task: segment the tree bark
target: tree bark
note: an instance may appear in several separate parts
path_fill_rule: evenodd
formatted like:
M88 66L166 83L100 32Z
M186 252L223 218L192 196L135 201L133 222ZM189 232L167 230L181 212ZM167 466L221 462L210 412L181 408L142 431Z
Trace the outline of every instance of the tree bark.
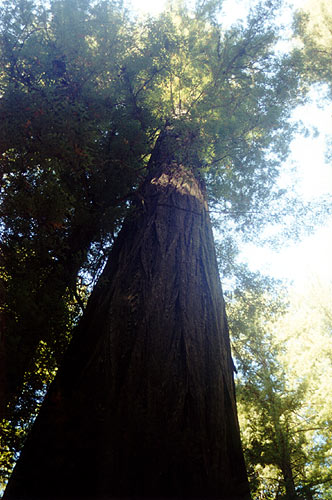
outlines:
M285 487L286 495L287 500L296 500L302 498L297 495L296 491L291 463L290 455L287 449L282 458L281 468Z
M223 500L250 499L237 419L231 353L224 304L215 255L212 231L202 183L195 176L190 160L190 143L166 133L158 142L150 162L150 174L138 192L136 206L127 218L115 244L108 263L91 298L69 349L63 366L51 387L5 493L5 500L19 499L146 498L210 498Z

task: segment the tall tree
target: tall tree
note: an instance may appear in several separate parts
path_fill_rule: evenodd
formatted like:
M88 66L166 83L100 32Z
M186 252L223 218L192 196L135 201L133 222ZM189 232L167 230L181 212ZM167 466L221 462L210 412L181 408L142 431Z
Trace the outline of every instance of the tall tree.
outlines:
M245 294L234 294L231 317L231 328L237 367L239 368L238 391L240 410L243 427L245 451L249 467L253 493L259 496L260 492L276 499L281 498L292 500L300 498L296 490L296 480L297 472L304 460L297 461L302 452L300 435L294 433L294 412L301 407L301 396L304 390L301 386L291 391L287 385L287 373L279 358L282 348L274 332L278 320L286 308L281 301L268 294L266 289L250 287ZM274 479L267 480L272 471Z
M55 498L152 497L249 498L247 482L238 429L228 332L203 184L195 177L194 138L171 131L163 134L158 142L150 162L150 174L138 192L137 207L128 217L111 254L109 262L94 293L68 353L65 363L49 393L6 492L5 498Z
M172 6L159 19L150 19L142 23L131 22L116 5L63 0L41 9L29 2L21 2L19 11L7 6L3 14L3 56L6 70L3 77L4 160L6 191L4 196L7 261L13 262L13 256L25 271L34 269L28 264L40 262L40 247L46 263L36 280L33 308L29 308L37 317L39 301L50 283L60 278L56 303L64 305L65 292L76 279L78 270L87 264L90 249L102 250L105 239L117 231L125 213L139 209L143 218L153 178L165 179L160 159L156 161L155 138L161 136L157 149L159 152L167 129L178 139L169 141L180 151L174 157L167 153L165 161L169 169L174 162L172 175L165 173L170 185L177 185L176 169L181 178L183 169L194 169L187 184L194 185L200 177L206 180L207 193L201 195L215 208L231 214L239 229L249 232L262 223L262 214L272 200L280 199L281 193L273 187L280 159L285 157L291 131L286 118L297 101L297 73L291 57L277 55L273 51L278 38L272 21L276 5L264 4L250 15L246 23L225 30L218 24L215 1L199 5L192 13L182 5ZM20 344L28 349L28 362L41 341L53 349L59 338L57 330L38 328L38 332L48 336L34 335L31 328L22 335L17 325L20 321L24 328L25 313L14 314L18 303L18 295L9 304L5 313L10 315L16 335L7 335L7 345L12 347L13 359L22 351L16 347ZM225 409L225 425L231 432L219 432L219 445L228 450L227 438L232 440L235 455L238 454L236 416L229 423L226 408L233 408L231 365L226 341L222 350L225 359L218 377L224 376L228 403L223 395L218 404ZM122 350L113 380L121 383L132 351L130 330L122 338L128 338L128 347L122 340L116 349ZM88 348L88 328L80 327L69 356L77 357L77 373L81 362L79 353ZM236 475L223 475L224 484L206 486L212 496L216 491L231 494ZM129 250L136 256L135 248L121 250L119 242L113 251L108 269ZM111 418L104 386L100 396L100 416ZM12 292L19 281L13 265L4 284ZM202 362L208 378L209 340L202 344ZM132 242L137 230L127 222L122 233ZM21 102L25 114L11 116L12 102ZM145 363L150 370L154 362L146 349L146 359L141 352L141 372ZM47 210L40 204L31 207L27 200L47 201ZM48 412L44 409L37 425L43 426ZM81 431L88 432L87 419L81 418ZM173 344L175 358L184 341ZM216 334L219 339L226 335L224 327L220 327ZM196 244L196 260L205 247ZM145 273L154 261L142 261ZM91 359L92 373L97 372L96 358ZM187 360L194 370L198 356ZM167 303L161 324L167 325ZM203 379L197 378L197 391L204 386ZM157 253L158 237L151 240L157 247L149 251ZM77 415L74 409L70 420L73 427ZM94 317L92 304L85 317ZM103 339L103 328L111 328L107 321L99 333ZM158 175L150 165L159 163ZM85 401L87 388L78 397ZM188 309L188 316L196 317L194 310ZM239 477L244 473L239 458ZM215 452L213 467L219 467ZM102 492L108 487L97 482ZM219 299L219 313L222 315L222 301ZM155 326L147 328L152 337ZM180 316L185 331L185 315ZM50 233L43 239L45 226ZM59 409L59 422L65 417ZM210 261L207 253L203 267ZM143 301L138 310L146 310ZM153 484L146 482L146 488L153 488ZM141 179L148 178L136 189ZM191 407L190 396L185 406ZM70 470L63 464L63 473ZM27 196L32 188L34 197ZM174 214L179 214L175 202ZM135 284L135 274L129 278ZM229 451L228 468L232 459ZM134 430L130 436L135 442Z

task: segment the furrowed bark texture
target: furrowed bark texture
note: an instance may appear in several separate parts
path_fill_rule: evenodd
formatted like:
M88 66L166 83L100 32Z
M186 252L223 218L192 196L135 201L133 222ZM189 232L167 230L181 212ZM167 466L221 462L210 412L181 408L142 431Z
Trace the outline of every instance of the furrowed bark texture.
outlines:
M216 262L212 232L203 189L191 170L174 161L174 154L160 141L151 162L149 178L143 184L137 197L137 207L127 219L70 347L64 365L53 383L5 494L5 499L76 498L211 498L225 500L250 499L240 440L235 401L232 363L225 310Z

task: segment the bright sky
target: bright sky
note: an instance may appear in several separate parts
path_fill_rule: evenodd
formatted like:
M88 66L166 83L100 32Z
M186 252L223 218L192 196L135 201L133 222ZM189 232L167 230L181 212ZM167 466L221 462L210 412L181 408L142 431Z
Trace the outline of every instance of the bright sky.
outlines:
M319 93L315 95L317 103L309 104L296 111L295 118L301 119L306 127L315 127L320 134L316 137L312 133L308 138L300 135L292 143L290 160L297 168L296 191L307 199L326 194L332 196L332 160L328 163L325 158L327 136L332 142L332 103L323 103ZM318 227L313 235L304 239L301 243L287 245L279 252L255 247L251 244L246 248L244 258L247 259L252 270L256 270L294 281L299 285L312 275L318 275L323 280L332 280L332 267L331 263L332 247L332 216L323 227ZM224 9L228 12L223 19L230 25L239 18L246 16L247 7L250 0L224 0ZM162 0L127 0L135 9L143 14L155 15L161 11L166 2ZM307 0L291 0L292 4L297 8L303 7Z
M287 245L279 252L254 247L253 245L248 246L248 252L247 256L251 267L255 270L274 274L279 277L294 280L300 285L313 275L318 275L322 281L328 280L332 282L332 267L331 263L332 247L332 217L328 217L323 227L318 227L313 235L305 238L301 243ZM321 133L316 137L306 137L299 135L292 143L290 160L297 168L296 190L308 200L321 195L332 196L332 162L325 159L326 141L329 137L332 141L332 104L330 103L321 108L314 104L307 105L297 110L296 117L302 119L305 125L314 127Z

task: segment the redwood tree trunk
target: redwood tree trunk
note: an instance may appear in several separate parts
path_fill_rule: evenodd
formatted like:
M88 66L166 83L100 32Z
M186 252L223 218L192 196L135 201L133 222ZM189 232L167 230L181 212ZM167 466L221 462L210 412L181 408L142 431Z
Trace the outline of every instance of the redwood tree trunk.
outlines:
M6 491L4 499L125 498L181 498L250 499L240 440L235 401L231 353L221 287L218 275L212 232L203 188L188 164L188 155L175 154L180 140L166 135L158 143L150 164L150 174L137 195L137 206L128 217L115 245L109 261L93 294L67 354L65 362L50 390Z

